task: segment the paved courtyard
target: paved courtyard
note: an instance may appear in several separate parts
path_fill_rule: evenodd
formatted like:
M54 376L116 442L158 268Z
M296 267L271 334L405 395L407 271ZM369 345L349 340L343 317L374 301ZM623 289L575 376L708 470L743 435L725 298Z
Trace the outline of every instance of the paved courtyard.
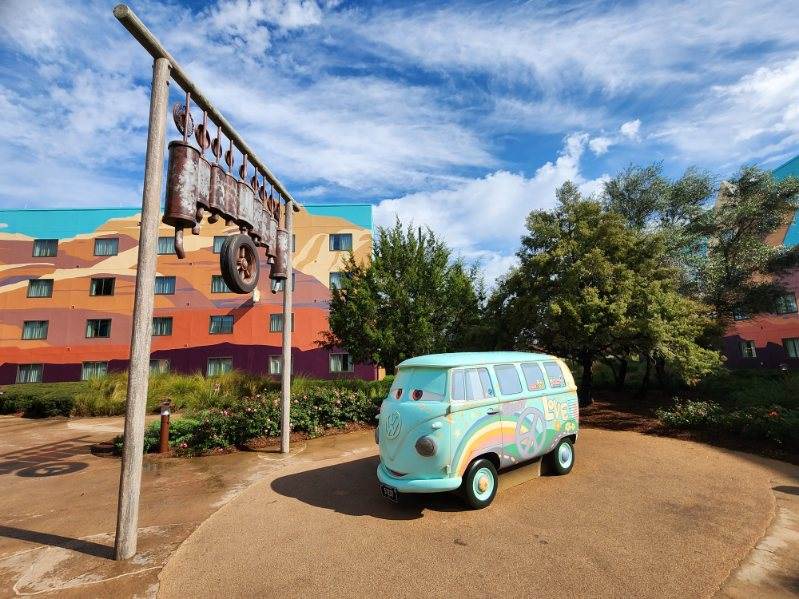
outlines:
M143 485L139 555L123 564L111 560L119 460L90 455L89 443L109 438L121 425L120 419L52 420L36 421L0 416L0 596L30 595L68 597L221 597L326 595L462 596L602 597L792 597L799 591L799 467L689 442L625 432L585 429L578 443L576 468L566 477L536 477L536 468L527 467L501 477L501 490L491 508L467 512L453 495L417 496L396 507L379 496L375 480L376 450L370 431L313 440L286 459L272 454L242 453L190 460L147 458Z

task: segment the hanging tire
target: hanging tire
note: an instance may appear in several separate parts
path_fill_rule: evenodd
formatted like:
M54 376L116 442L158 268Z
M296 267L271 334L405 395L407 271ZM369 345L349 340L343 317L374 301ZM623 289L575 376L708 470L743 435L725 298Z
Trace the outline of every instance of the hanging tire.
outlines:
M571 470L573 466L575 457L573 444L571 440L567 438L563 438L558 444L547 456L549 466L554 474L561 475L568 474Z
M496 495L498 484L498 476L496 468L490 460L483 458L478 458L472 462L466 471L461 487L461 491L465 501L473 509L481 509L490 505Z
M244 294L251 293L257 284L259 275L259 260L256 245L249 235L242 234L227 236L221 248L220 255L220 269L222 277L230 290L235 293Z

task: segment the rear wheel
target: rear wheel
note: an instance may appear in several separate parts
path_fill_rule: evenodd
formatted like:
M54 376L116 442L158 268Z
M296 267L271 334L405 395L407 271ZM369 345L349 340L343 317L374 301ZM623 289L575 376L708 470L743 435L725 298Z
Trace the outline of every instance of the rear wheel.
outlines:
M498 485L498 478L497 471L494 465L490 460L483 458L478 458L471 463L467 470L462 483L461 491L467 504L473 509L481 509L486 507L491 504L496 494Z
M568 474L572 469L574 462L574 449L572 441L567 438L563 438L558 444L553 451L548 454L549 465L554 473L559 475Z
M250 293L257 285L259 273L259 260L255 244L248 234L229 235L225 240L220 251L220 270L223 278L229 289L236 293L243 294Z

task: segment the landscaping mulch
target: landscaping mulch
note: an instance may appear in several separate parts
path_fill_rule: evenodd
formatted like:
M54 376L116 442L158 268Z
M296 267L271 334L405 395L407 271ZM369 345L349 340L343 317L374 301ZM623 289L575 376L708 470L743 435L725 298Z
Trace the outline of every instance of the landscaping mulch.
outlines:
M728 449L747 452L799 465L799 452L779 447L765 441L758 441L716 431L703 431L671 428L659 421L655 414L656 408L672 406L672 395L652 391L642 398L630 392L596 391L592 405L580 409L580 426L616 430L622 430L675 438L705 443Z

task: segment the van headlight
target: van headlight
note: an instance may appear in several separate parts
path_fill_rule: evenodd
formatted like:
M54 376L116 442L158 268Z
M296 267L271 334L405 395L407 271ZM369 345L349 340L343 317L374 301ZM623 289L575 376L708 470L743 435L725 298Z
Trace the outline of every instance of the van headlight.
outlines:
M437 448L437 444L434 438L427 436L422 436L415 442L415 449L421 456L428 457L435 455Z

